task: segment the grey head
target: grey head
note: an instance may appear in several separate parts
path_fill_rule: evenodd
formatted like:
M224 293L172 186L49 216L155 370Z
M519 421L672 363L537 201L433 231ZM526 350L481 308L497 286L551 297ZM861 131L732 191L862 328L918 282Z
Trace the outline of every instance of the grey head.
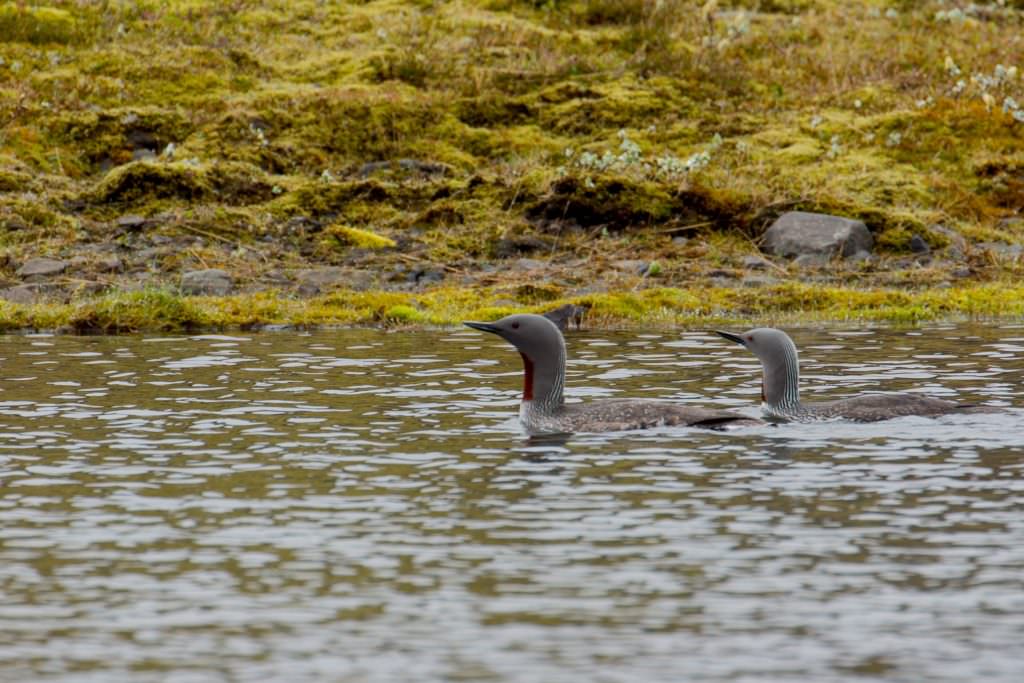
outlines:
M467 321L463 323L468 327L498 335L513 345L523 358L525 375L523 401L536 401L549 410L555 410L563 404L566 353L564 339L557 325L544 316L532 314L514 314L491 323Z
M791 338L783 331L773 328L756 328L739 334L721 331L715 333L726 339L746 347L760 360L763 369L762 392L762 401L773 409L783 412L799 409L799 365L797 349Z

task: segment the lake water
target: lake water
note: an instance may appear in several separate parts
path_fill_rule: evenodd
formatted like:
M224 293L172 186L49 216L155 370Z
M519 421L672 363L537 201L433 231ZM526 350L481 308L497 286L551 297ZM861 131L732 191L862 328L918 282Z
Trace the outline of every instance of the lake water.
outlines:
M366 330L163 338L0 336L0 680L51 682L361 681L629 682L1022 681L1024 672L1024 325L906 329L790 329L803 353L805 396L833 397L870 389L911 389L1017 407L1000 414L751 428L725 433L681 429L574 437L564 444L527 443L516 424L520 358L500 339L467 330L388 333ZM760 366L746 350L706 333L624 334L586 331L569 334L569 398L650 396L758 412Z

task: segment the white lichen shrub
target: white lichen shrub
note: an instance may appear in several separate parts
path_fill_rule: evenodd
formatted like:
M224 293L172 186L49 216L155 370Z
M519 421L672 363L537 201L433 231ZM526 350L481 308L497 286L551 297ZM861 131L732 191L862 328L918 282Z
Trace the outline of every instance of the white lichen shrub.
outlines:
M644 155L642 147L630 138L628 132L623 129L618 132L619 144L616 152L607 150L599 154L591 151L583 151L577 155L575 150L571 148L564 149L563 155L568 166L586 171L601 172L612 170L624 172L632 172L645 177L673 178L681 177L706 167L711 161L713 152L721 147L724 141L719 134L715 134L705 149L692 155L684 160L670 154L664 154L649 160ZM567 166L561 166L559 172L564 172ZM592 179L586 178L591 183L587 187L593 187Z

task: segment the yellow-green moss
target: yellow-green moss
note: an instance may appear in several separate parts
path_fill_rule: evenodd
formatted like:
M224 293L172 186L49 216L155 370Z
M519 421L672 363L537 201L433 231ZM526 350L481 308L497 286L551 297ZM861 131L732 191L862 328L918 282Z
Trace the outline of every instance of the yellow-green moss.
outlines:
M187 331L211 324L217 325L220 321L209 319L187 299L167 291L154 289L131 292L117 292L68 308L66 324L79 333L117 333L147 331ZM34 310L45 310L44 306L36 306Z
M368 230L342 225L335 225L328 229L326 234L340 244L367 249L382 249L395 247L396 243L391 239Z
M306 301L265 293L219 297L183 297L166 290L115 292L82 303L21 305L0 301L0 330L43 329L69 329L80 333L183 332L205 329L251 328L266 324L311 325L456 325L465 320L493 320L517 311L542 312L570 302L584 307L589 327L691 327L749 320L779 324L795 321L877 321L907 324L958 318L1003 318L1024 316L1024 286L1001 282L997 284L912 291L900 289L866 289L789 284L756 289L701 288L697 289L659 288L619 294L596 294L519 307L499 304L504 294L499 290L445 288L422 294L387 292L340 292Z
M21 41L37 44L56 43L68 43L78 39L78 27L73 16L67 11L61 9L46 7L26 6L22 3L6 2L0 6L0 34L4 40Z

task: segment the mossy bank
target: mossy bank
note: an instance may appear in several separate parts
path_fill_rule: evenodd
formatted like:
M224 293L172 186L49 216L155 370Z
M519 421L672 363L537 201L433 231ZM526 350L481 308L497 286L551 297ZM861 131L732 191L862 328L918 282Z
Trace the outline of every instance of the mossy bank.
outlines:
M1021 316L1024 217L1024 8L1016 1L955 7L940 1L535 2L524 1L238 2L0 2L0 298L0 327L110 332L235 326L339 324L433 325L575 301L595 325L671 325L740 317L923 320L954 316ZM875 238L869 258L798 264L759 253L760 237L775 218L793 209L862 219ZM212 279L181 277L206 271Z

